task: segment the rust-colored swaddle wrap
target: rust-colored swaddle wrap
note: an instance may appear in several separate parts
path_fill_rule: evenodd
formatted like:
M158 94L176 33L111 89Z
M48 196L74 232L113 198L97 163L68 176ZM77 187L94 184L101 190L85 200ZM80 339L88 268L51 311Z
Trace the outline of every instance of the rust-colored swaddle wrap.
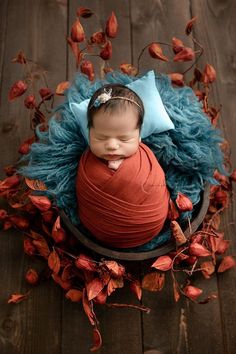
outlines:
M167 216L169 201L169 193L166 186L165 175L154 154L146 145L140 143L138 151L133 155L124 159L116 172L108 167L106 162L96 157L88 148L82 155L79 165L76 184L77 197L79 206L79 217L84 226L98 239L105 245L112 247L125 248L139 246L149 241L161 231Z

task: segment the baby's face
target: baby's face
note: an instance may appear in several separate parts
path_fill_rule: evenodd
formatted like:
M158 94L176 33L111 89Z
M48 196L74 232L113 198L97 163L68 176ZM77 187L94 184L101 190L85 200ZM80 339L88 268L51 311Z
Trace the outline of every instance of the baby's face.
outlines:
M93 127L91 127L89 132L90 146L91 151L98 157L110 161L128 157L134 154L138 149L140 141L141 141L139 128L137 127L138 117L138 113L130 107L125 108L127 109L114 113L108 113L101 110L96 113L93 118Z

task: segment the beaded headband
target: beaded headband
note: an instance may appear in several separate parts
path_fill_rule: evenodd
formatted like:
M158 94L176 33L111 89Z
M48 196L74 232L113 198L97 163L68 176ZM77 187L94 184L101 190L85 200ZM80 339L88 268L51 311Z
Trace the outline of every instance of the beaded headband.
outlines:
M104 88L104 92L97 97L97 98L91 106L98 107L102 104L105 103L110 100L116 99L120 99L132 102L133 103L138 106L138 107L142 109L142 108L137 102L130 98L122 96L112 96L112 88L110 88L107 92L106 88Z

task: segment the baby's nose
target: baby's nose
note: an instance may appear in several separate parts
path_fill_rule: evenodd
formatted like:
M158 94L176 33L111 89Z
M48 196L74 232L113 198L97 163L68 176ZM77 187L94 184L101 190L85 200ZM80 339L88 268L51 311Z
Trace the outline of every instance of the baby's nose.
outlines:
M109 150L115 150L119 148L119 144L116 140L112 139L110 140L108 140L106 144L106 148Z

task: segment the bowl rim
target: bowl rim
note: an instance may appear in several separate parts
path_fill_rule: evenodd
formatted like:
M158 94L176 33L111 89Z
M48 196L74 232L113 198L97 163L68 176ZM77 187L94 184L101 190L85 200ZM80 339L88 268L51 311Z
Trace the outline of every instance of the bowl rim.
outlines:
M173 239L165 244L158 247L153 250L141 252L129 252L117 251L100 245L90 239L86 236L71 222L69 218L61 208L59 211L62 221L72 234L87 248L103 256L119 260L132 261L140 261L149 259L157 257L165 254L172 251L176 248L176 244ZM184 229L184 233L187 239L196 231L202 222L206 214L209 205L210 183L206 182L205 187L203 191L203 196L200 209L198 213L191 223Z

